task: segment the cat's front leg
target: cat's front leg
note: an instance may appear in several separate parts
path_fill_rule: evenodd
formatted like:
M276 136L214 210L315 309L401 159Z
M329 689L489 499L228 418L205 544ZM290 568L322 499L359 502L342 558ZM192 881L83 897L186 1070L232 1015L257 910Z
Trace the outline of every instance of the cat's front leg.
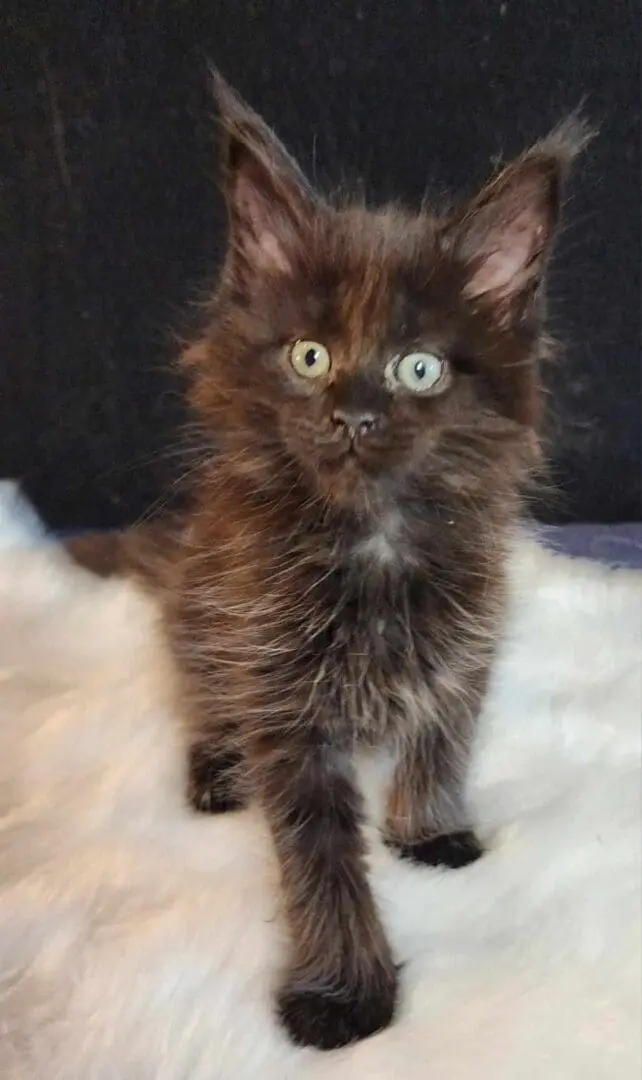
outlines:
M429 724L405 744L394 773L388 800L385 834L387 842L402 857L427 865L461 868L478 859L483 853L483 849L472 828L464 797L465 782L470 753L469 738L462 738L462 731L452 726L452 716L447 727Z
M266 737L254 743L249 759L252 786L267 816L280 866L285 913L288 924L292 954L287 976L278 994L278 1011L282 1022L295 1043L329 1050L359 1040L387 1026L394 1017L397 991L396 968L366 879L361 821L361 801L353 781L351 764L338 750L288 735L282 740Z

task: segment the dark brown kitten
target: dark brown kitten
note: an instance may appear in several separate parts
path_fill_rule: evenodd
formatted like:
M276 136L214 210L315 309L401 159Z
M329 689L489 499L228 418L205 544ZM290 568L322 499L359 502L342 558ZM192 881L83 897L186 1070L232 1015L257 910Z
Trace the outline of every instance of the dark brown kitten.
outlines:
M185 356L193 409L215 434L221 453L202 466L168 598L168 626L183 685L191 758L191 799L200 809L222 810L256 799L267 817L279 862L292 954L277 997L281 1019L295 1042L325 1048L338 1047L387 1026L397 1006L397 970L366 879L361 802L353 771L353 750L360 744L392 747L398 761L389 796L385 838L401 855L428 864L463 866L481 854L463 798L470 746L503 618L505 550L519 511L521 492L539 457L540 363L548 350L542 327L542 283L566 169L587 138L581 122L569 121L494 177L477 196L446 216L331 204L315 194L270 129L219 80L217 86L224 137L224 184L230 222L229 248L207 331Z

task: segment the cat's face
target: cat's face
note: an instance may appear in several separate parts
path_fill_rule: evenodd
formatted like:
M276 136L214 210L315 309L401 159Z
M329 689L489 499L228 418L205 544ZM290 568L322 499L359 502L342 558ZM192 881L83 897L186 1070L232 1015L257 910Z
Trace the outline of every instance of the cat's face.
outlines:
M361 206L333 207L315 195L272 133L223 86L219 89L226 139L226 193L230 215L230 244L211 334L203 354L196 401L259 480L294 465L310 489L339 504L357 507L427 482L472 495L503 471L525 466L536 446L534 432L539 416L539 361L543 352L538 293L556 217L560 172L583 135L567 126L506 169L481 194L447 217L409 214L393 208L371 211Z

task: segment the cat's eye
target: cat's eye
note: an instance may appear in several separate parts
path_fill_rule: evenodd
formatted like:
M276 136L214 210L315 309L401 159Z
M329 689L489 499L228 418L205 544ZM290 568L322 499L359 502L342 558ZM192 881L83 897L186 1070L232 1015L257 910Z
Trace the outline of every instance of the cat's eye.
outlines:
M308 379L314 379L327 375L331 366L331 362L329 353L325 346L317 342L306 340L298 340L292 345L289 355L290 363L298 375Z
M411 352L391 362L386 369L386 378L392 386L400 386L412 392L419 393L430 391L434 392L444 387L447 369L446 362L434 354L421 352Z

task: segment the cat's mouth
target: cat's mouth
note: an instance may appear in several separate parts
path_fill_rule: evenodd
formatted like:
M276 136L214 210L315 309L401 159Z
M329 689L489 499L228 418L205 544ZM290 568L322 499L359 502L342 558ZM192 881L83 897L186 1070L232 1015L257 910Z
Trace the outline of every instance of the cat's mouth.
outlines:
M366 471L373 463L373 447L366 445L366 441L358 437L354 438L345 437L339 441L333 442L323 449L323 464L332 469L338 468L359 469Z
M310 467L322 476L325 482L335 483L341 479L350 482L372 478L380 473L385 464L386 446L381 439L373 437L355 437L337 432L315 432L310 440L311 433L301 431L296 441L296 454Z

